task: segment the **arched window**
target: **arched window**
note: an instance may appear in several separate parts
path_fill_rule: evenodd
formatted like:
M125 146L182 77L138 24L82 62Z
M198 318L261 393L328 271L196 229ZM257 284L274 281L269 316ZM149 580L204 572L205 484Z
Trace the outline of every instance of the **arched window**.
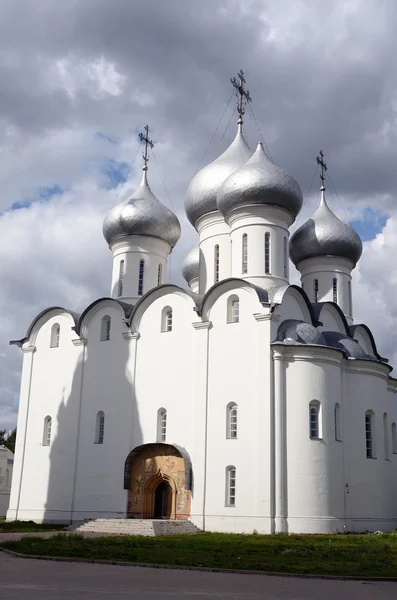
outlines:
M389 460L390 459L389 446L389 430L387 413L385 412L383 416L384 437L384 450L385 460Z
M392 450L393 454L397 454L397 427L395 422L393 422L391 427L392 435Z
M96 416L96 423L95 440L95 444L103 444L104 442L104 435L105 419L105 415L103 411L99 411Z
M342 440L341 433L341 423L340 404L336 402L334 409L334 417L335 435L335 439L336 441L340 441Z
M43 446L49 446L51 442L51 440L52 418L50 416L46 416L44 420L43 437Z
M219 246L217 243L214 248L214 283L220 282L219 281Z
M100 340L102 341L106 341L110 340L111 323L111 319L110 316L105 316L102 318L101 325L101 329Z
M316 400L310 401L309 410L309 417L310 439L320 439L321 435L320 408L321 410L320 402Z
M227 506L234 507L236 498L236 468L233 466L228 466L226 469L226 495L225 493L226 498L225 505Z
M9 488L10 484L10 473L9 469L6 469L5 478L5 487L6 489Z
M338 299L337 286L337 279L335 278L333 278L333 302L336 303L337 303Z
M351 280L349 280L348 283L348 290L349 308L349 313L351 316L353 312L352 309L352 293L351 284Z
M125 261L123 260L121 260L119 266L119 272L118 291L118 295L119 297L123 295L123 287L124 273L124 269Z
M161 408L158 410L157 421L157 441L160 442L164 442L166 441L167 419L167 412L165 408Z
M314 279L313 284L314 298L314 302L318 303L318 296L319 288L318 279Z
M238 323L239 321L239 297L236 295L232 295L228 298L227 303L227 322L230 323Z
M288 258L287 243L287 239L288 238L284 237L284 277L287 278L288 276Z
M51 330L50 345L51 348L59 347L60 337L60 326L57 322L52 326Z
M162 265L161 262L158 266L157 282L157 286L160 286L162 282Z
M227 405L227 429L226 436L228 439L237 438L237 405L232 402Z
M247 234L243 234L242 239L242 274L247 274L248 270L248 239Z
M366 450L366 454L367 458L376 458L375 451L375 446L374 423L374 414L372 410L368 410L365 415L365 428Z
M139 264L139 271L138 290L138 296L142 296L143 294L144 273L144 260L141 260Z
M264 248L265 252L265 274L269 274L270 272L270 233L266 231L265 236Z
M161 331L164 332L171 332L173 327L173 312L171 307L167 306L165 307L164 307L162 311L161 322Z

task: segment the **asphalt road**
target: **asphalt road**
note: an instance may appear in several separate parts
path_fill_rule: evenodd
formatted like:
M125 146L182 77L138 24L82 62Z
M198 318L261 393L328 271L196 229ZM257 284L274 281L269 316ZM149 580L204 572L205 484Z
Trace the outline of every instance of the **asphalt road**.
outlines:
M156 569L47 561L15 558L0 552L0 599L11 600L139 600L207 600L211 599L244 600L397 600L397 583L382 583L270 577L266 576L230 574L177 570Z

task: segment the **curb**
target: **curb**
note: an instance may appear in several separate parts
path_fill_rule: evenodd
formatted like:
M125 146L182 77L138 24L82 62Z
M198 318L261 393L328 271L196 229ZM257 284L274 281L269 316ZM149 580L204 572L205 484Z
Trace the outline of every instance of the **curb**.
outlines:
M44 561L64 562L86 564L97 564L117 566L175 570L183 570L231 574L254 575L273 577L332 580L343 581L379 582L397 582L397 577L368 577L348 576L309 574L271 572L253 570L214 568L208 567L177 565L143 563L120 561L115 561L100 559L93 559L45 556L43 555L33 555L20 553L0 547L0 551L15 558L43 560Z

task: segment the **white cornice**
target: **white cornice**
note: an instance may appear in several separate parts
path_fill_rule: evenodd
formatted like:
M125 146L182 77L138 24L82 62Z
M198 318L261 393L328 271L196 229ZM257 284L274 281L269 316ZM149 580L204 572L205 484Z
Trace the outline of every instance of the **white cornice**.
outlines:
M83 337L79 338L77 338L72 340L72 343L76 346L85 346L87 343L87 339Z
M27 353L32 353L36 352L37 349L36 346L28 346L26 347L22 347L22 352Z
M203 322L204 321L200 321L198 322L194 322L192 323L193 327L197 330L205 329L209 330L212 326L212 322L211 321L207 321Z
M257 322L266 321L268 321L272 319L272 314L270 313L254 313L253 316Z
M140 337L140 332L136 331L126 331L128 332L123 332L122 334L125 340L132 340L130 339L138 340Z

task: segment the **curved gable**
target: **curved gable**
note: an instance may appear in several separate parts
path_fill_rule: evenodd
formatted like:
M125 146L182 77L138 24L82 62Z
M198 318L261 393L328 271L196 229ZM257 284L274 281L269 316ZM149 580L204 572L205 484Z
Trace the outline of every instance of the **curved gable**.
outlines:
M8 344L22 347L27 341L29 346L33 346L40 328L51 318L58 315L65 315L71 318L71 328L76 327L79 319L78 313L62 307L54 306L55 307L50 307L44 310L35 317L28 328L25 336L19 340L11 340Z
M319 326L322 331L331 331L349 335L349 327L345 317L339 306L332 302L325 302L323 303L318 303L313 306L316 317L319 322Z
M132 311L133 306L115 299L106 297L97 300L92 303L85 309L81 315L75 328L77 335L83 337L87 337L87 330L89 322L95 314L97 312L103 308L107 307L116 308L120 313L121 318L128 319Z
M291 319L316 325L316 319L307 296L301 288L295 285L291 285L277 289L273 296L273 302L276 306L274 312L274 316L278 317L277 322Z
M165 284L154 288L144 295L137 303L134 307L129 322L130 328L135 331L139 330L139 326L142 318L147 308L156 300L171 294L176 294L192 304L192 320L195 320L193 311L198 311L198 301L199 297L191 291L172 284Z
M209 316L211 309L220 297L227 293L240 290L244 290L254 299L255 305L252 310L255 312L261 310L261 306L268 305L269 301L267 291L242 279L236 278L229 278L221 281L212 286L203 297L199 313L205 321L209 320Z
M383 358L379 355L373 335L370 329L364 324L359 324L350 327L350 334L360 345L366 352L366 353L379 359L384 362L388 362L387 359Z

